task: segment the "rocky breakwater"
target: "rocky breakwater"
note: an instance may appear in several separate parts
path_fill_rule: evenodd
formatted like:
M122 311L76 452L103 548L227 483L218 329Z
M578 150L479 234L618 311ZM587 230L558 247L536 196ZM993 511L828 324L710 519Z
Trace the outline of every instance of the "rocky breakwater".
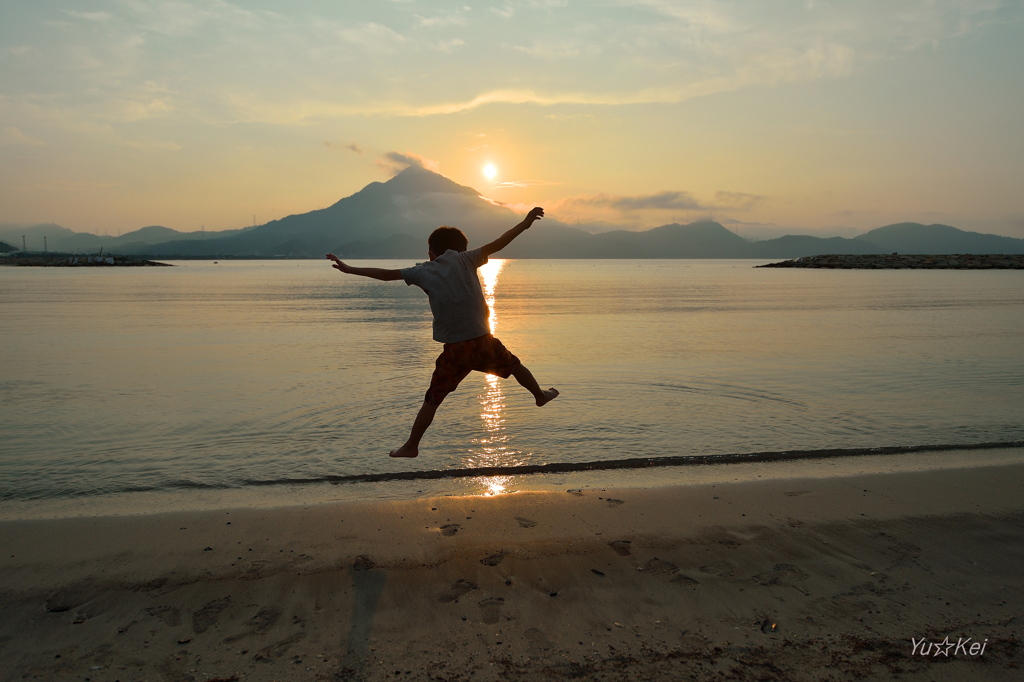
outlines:
M152 266L171 266L170 264L117 255L94 255L46 254L19 254L12 256L0 257L0 265L50 267L129 267Z
M786 261L762 265L758 267L811 268L846 269L955 269L970 270L993 269L1024 269L1024 255L1003 255L993 254L983 255L967 254L945 255L893 254L883 255L826 255L808 256Z

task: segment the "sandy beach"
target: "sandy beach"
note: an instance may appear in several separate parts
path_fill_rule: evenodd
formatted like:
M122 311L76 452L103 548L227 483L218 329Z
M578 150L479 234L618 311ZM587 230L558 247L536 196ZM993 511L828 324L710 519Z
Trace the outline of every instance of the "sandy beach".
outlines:
M0 677L5 680L526 680L545 679L654 680L966 680L1024 679L1024 464L642 488L603 488L395 501L340 502L299 507L243 508L118 516L17 520L1 522Z

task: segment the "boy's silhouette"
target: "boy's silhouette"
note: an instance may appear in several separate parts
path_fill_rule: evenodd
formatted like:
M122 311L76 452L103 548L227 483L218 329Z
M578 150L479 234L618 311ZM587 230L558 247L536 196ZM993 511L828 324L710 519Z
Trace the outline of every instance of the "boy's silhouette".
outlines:
M435 230L428 239L428 261L403 269L363 268L350 266L331 254L326 255L339 271L385 281L404 280L407 285L417 285L427 293L433 316L433 339L444 344L442 354L437 358L429 389L414 422L409 439L399 448L390 452L391 457L417 457L420 440L432 421L437 407L473 369L506 378L511 375L534 396L539 407L559 396L555 388L542 390L530 371L490 333L488 322L489 312L476 270L488 261L489 256L501 250L544 215L543 208L537 207L530 211L524 220L495 240L479 248L467 252L468 240L458 228L444 226Z

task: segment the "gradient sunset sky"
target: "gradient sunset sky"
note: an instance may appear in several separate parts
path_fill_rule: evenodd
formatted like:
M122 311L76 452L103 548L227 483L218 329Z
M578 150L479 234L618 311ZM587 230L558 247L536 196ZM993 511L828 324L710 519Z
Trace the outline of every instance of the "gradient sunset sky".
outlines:
M518 209L542 204L553 218L641 228L711 216L747 236L776 236L777 231L849 236L892 222L944 223L974 231L1024 237L1024 2L991 0L722 1L612 0L601 2L534 0L468 3L415 0L367 2L266 1L4 0L0 5L0 222L55 222L71 229L113 235L156 223L184 231L238 228L324 207L415 162Z

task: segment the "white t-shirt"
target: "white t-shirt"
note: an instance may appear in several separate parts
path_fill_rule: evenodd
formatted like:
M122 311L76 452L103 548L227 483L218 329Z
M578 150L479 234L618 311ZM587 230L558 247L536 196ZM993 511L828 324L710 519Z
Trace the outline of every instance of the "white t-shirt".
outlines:
M480 337L490 332L488 321L489 313L476 269L488 262L478 249L461 252L450 249L432 261L423 262L401 270L402 276L407 285L417 285L427 293L433 317L433 340L443 343L453 343Z

